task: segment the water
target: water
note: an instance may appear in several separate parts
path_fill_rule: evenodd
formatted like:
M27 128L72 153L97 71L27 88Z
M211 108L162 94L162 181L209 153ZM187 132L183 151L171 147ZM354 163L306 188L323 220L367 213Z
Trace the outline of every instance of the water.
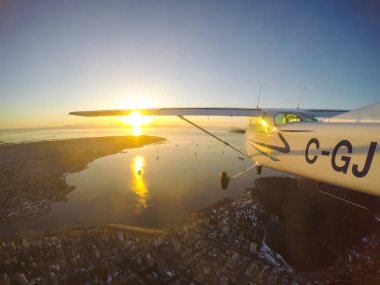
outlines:
M73 127L63 127L61 128L30 129L1 130L0 131L0 143L13 143L26 142L41 141L63 139L73 138L96 137L108 136L123 135L132 134L132 130L120 127L118 128L99 128L93 127L89 128ZM146 130L142 129L146 134L157 133L158 130L153 128L154 129L148 129Z
M67 195L67 201L54 203L50 212L32 220L0 225L0 230L3 235L19 234L29 231L46 231L70 228L94 226L113 223L156 228L173 226L187 217L193 212L208 206L224 197L235 197L247 195L246 188L252 187L256 174L251 171L232 181L228 190L220 190L219 172L225 169L231 176L252 165L251 161L238 159L239 154L192 127L179 129L153 129L143 133L155 135L167 138L167 142L159 144L145 146L141 148L125 150L116 154L100 158L90 163L87 168L77 173L73 173L65 177L67 184L75 186L75 190ZM115 135L126 135L126 129L52 129L50 130L36 130L4 132L0 135L0 140L7 142L33 141L38 140ZM219 135L238 148L243 148L243 135L234 134L222 129L213 129L213 132ZM267 170L266 175L272 175L273 171Z
M116 154L102 157L88 164L87 168L79 172L70 174L65 177L67 184L75 186L75 190L66 196L66 201L53 203L51 211L46 214L30 220L7 224L0 224L1 237L8 237L23 234L30 231L51 231L72 228L96 226L111 223L153 228L172 227L189 216L193 212L208 206L225 197L234 197L249 196L248 188L252 189L257 176L254 171L248 172L231 182L228 190L221 190L219 178L220 171L225 170L231 176L252 165L252 161L238 159L239 154L194 128L172 129L152 129L142 132L145 134L161 136L168 140L164 143L145 146L141 148L124 150ZM290 264L304 270L313 270L329 267L336 259L329 250L321 246L307 234L289 230L285 221L279 221L270 228L267 238L270 246L283 255ZM82 137L125 135L131 132L124 129L93 129L59 129L0 132L0 141L8 142L33 141ZM243 135L231 133L225 129L213 128L213 132L238 148L243 148ZM285 184L271 177L267 189L262 192L265 199L284 193ZM264 169L262 176L284 176L284 173ZM283 201L274 197L272 203ZM276 209L282 209L280 204Z

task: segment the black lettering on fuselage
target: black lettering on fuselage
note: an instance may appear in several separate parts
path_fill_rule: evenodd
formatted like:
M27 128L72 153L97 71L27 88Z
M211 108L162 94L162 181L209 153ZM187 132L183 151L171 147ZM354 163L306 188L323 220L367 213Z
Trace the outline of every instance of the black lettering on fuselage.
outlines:
M315 163L318 157L317 155L313 155L315 156L312 158L309 157L309 149L312 144L315 144L316 149L319 149L319 143L318 139L314 138L312 138L307 144L305 152L305 158L308 163L311 164Z
M349 154L353 154L353 147L350 141L346 140L340 140L335 146L331 154L331 165L334 170L342 173L347 174L350 166L351 160L351 156L345 155L338 156L338 151L345 150ZM366 159L362 170L359 170L359 164L352 164L352 173L355 177L360 178L365 177L368 173L370 169L373 160L377 145L377 142L371 142L368 151ZM320 141L316 138L311 138L308 142L305 149L305 159L307 163L312 164L316 162L318 158L318 154L310 155L310 149L314 144L315 150L320 150ZM324 150L319 151L321 155L326 156L330 156L330 151Z
M360 178L366 176L370 168L374 155L377 146L377 142L371 142L367 156L363 170L361 171L358 170L358 165L356 164L353 165L352 170L353 174L357 177Z
M336 161L337 152L338 152L340 148L344 147L346 148L348 153L351 154L352 152L352 144L347 140L343 140L339 142L338 143L335 147L332 153L331 163L334 170L338 172L342 172L345 174L346 174L348 169L351 158L347 156L342 156L341 159L344 163L343 165L339 166Z

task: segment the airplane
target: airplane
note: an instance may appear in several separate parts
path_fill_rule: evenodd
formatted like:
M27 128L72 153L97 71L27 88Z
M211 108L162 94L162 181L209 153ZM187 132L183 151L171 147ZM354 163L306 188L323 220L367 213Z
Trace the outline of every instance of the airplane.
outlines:
M126 116L137 111L142 115L153 116L177 116L240 153L254 161L254 166L259 175L263 167L274 169L295 175L373 195L380 196L380 149L378 145L380 141L380 102L351 111L343 110L262 108L163 108L81 111L70 112L69 115L90 117L99 116ZM250 119L244 136L245 152L237 148L203 128L184 116L244 116ZM223 171L221 177L222 188L226 188L231 178Z

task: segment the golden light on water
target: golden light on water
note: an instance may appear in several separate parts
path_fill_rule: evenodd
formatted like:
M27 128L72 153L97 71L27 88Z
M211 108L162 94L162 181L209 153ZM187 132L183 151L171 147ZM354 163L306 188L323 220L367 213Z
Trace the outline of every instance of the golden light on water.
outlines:
M147 202L148 190L147 186L144 180L144 173L145 161L144 157L140 156L136 156L132 161L131 166L132 175L132 179L130 183L132 191L137 195L137 200L136 211L139 212L148 206Z
M133 168L134 166L135 173L139 174L139 172L142 172L144 165L144 158L141 156L136 156L134 159Z

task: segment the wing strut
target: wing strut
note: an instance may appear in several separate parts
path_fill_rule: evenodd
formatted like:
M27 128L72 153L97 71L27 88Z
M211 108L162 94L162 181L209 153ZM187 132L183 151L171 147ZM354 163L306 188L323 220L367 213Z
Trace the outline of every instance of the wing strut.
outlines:
M316 191L320 192L321 193L331 197L342 201L352 205L356 206L365 210L368 210L368 207L366 207L357 203L351 201L347 199L346 198L346 191L344 188L344 198L331 194L318 188L318 186L322 184L322 182L318 183L316 183Z
M190 124L199 129L207 134L211 136L217 140L223 143L227 146L236 151L242 155L248 158L250 158L247 154L236 148L230 144L226 141L216 136L200 126L189 120L183 116L182 115L178 115L178 117Z

